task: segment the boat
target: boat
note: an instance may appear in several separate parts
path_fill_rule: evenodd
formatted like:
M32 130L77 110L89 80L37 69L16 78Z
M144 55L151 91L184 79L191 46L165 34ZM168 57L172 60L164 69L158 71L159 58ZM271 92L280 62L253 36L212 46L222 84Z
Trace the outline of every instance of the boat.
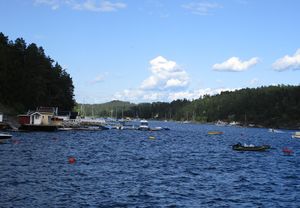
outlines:
M300 139L300 132L295 132L292 136L292 138L296 138Z
M239 143L232 146L233 151L234 150L239 151L265 151L271 148L271 146L270 145L266 145L256 146L252 144L248 145L244 144L243 146L241 143Z
M59 130L57 131L69 131L73 130L73 128L67 127L62 127L57 129Z
M139 125L138 130L150 130L148 123L148 121L146 120L141 120L140 123L140 127Z
M220 131L210 131L209 130L208 135L221 135L224 133Z
M226 126L228 124L226 122L219 120L215 123L215 125L220 126Z
M271 128L268 130L268 131L272 133L285 133L283 131Z
M101 126L84 126L76 128L73 128L73 130L88 131L96 131L109 130L109 128L105 126L99 125Z
M12 137L12 135L4 133L0 133L0 139L8 139Z

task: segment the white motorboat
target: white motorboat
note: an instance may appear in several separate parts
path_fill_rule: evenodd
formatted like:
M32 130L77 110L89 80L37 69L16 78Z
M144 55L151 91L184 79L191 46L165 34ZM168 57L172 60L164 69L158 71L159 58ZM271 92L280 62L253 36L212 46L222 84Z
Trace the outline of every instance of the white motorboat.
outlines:
M300 139L300 132L295 132L292 136L292 138L296 138Z
M148 121L146 120L141 120L140 122L140 126L137 128L140 130L150 130L148 123Z
M12 135L4 133L0 133L0 139L8 139L12 137Z

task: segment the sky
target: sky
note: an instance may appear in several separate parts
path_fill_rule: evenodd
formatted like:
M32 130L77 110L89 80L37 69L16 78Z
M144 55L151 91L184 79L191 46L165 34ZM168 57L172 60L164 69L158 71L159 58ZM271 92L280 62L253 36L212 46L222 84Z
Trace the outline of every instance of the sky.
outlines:
M176 99L196 99L205 94L216 94L222 91L282 84L289 85L300 85L300 79L300 1L296 0L0 0L0 32L4 33L11 41L22 36L28 44L34 43L44 48L46 54L56 61L69 73L73 80L75 98L77 102L94 104L117 100L129 101L134 103L164 101L169 102Z

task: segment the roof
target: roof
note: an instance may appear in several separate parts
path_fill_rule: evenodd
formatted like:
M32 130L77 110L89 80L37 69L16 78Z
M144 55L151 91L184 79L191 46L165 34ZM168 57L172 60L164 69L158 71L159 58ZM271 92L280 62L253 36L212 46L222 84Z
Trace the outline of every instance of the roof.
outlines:
M39 112L47 113L46 112L52 113L56 112L56 109L58 108L54 107L38 107L37 110Z
M30 116L33 115L37 114L42 115L42 113L38 112L34 112L30 114Z

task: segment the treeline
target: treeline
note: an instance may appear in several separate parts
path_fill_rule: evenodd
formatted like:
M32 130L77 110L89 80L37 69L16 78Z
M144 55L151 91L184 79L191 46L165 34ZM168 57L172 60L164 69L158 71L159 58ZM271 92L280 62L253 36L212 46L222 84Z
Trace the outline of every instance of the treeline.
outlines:
M130 112L131 107L135 106L135 104L129 102L125 102L116 100L110 102L101 104L77 104L76 107L76 111L79 112L82 117L88 116L99 117L108 117L117 118L133 116Z
M3 33L0 33L0 103L5 106L9 106L19 112L23 112L29 109L34 109L39 106L51 106L58 107L65 110L71 110L75 104L74 96L73 92L74 88L72 79L68 73L56 62L46 55L43 48L38 46L34 43L27 45L24 39L19 38L14 41L9 40Z
M259 87L261 88L252 89L248 88L239 90L232 92L223 92L219 95L211 96L206 96L201 99L196 100L187 107L193 109L198 117L195 119L210 122L218 120L231 121L237 121L246 125L249 124L256 124L264 126L277 128L282 127L300 127L300 86L292 86L278 85L280 86Z
M207 95L193 101L183 100L177 100L169 103L165 102L161 102L134 104L127 105L119 101L119 105L112 107L107 102L105 111L100 111L101 105L100 104L95 116L102 117L111 117L118 118L125 117L153 119L185 121L185 120L201 122L215 122L219 120L228 122L235 121L245 125L254 124L269 127L277 128L282 127L299 128L300 124L300 86L292 86L280 85L278 86L272 86L256 88L248 88L239 90L232 92L223 92L220 94L211 96ZM90 115L92 107L96 113L96 105L83 106L89 113L86 115Z

